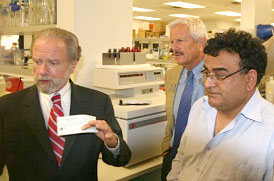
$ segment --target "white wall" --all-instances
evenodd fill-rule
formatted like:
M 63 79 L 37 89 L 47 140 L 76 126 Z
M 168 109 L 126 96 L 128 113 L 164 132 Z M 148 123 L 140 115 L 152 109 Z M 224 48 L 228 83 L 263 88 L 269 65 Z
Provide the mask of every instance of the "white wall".
M 82 48 L 82 58 L 80 61 L 72 78 L 76 83 L 86 87 L 92 87 L 93 69 L 102 62 L 102 53 L 107 52 L 109 48 L 132 47 L 132 10 L 131 12 L 133 1 L 131 0 L 117 0 L 113 1 L 105 0 L 82 0 L 78 1 L 74 0 L 58 0 L 57 18 L 57 23 L 58 27 L 64 28 L 75 33 L 79 39 L 80 45 Z
M 272 18 L 272 0 L 244 0 L 242 1 L 241 10 L 241 22 L 240 29 L 251 33 L 254 35 L 256 35 L 256 26 L 259 24 L 271 24 Z
M 210 31 L 211 31 L 215 33 L 216 32 L 220 32 L 225 31 L 231 28 L 239 29 L 240 23 L 231 22 L 223 21 L 204 21 L 205 24 L 209 32 Z

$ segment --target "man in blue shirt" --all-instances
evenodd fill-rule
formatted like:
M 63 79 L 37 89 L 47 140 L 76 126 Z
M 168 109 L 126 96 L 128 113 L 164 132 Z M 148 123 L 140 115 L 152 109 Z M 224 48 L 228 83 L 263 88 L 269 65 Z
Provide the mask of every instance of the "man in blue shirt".
M 165 136 L 162 145 L 163 154 L 162 175 L 162 181 L 165 181 L 167 175 L 171 168 L 172 159 L 174 158 L 183 132 L 184 127 L 187 123 L 187 119 L 189 110 L 180 105 L 183 104 L 190 107 L 196 100 L 204 95 L 204 89 L 201 75 L 200 73 L 204 64 L 204 60 L 206 56 L 203 51 L 207 40 L 207 30 L 205 24 L 200 19 L 194 18 L 182 18 L 174 21 L 169 24 L 170 30 L 170 39 L 177 64 L 177 65 L 166 73 L 165 81 L 166 103 L 167 125 L 165 131 Z M 192 72 L 193 77 L 191 79 L 190 91 L 192 95 L 182 96 L 186 89 L 187 77 L 188 72 Z M 179 112 L 179 107 L 186 112 L 183 113 Z M 176 128 L 181 130 L 177 132 Z
M 201 98 L 193 105 L 189 115 L 188 124 L 182 139 L 176 156 L 172 164 L 172 169 L 168 175 L 167 180 L 231 180 L 235 181 L 250 180 L 265 180 L 272 181 L 273 171 L 274 141 L 274 105 L 262 98 L 257 88 L 257 86 L 265 72 L 267 61 L 265 49 L 259 41 L 246 32 L 237 32 L 230 30 L 228 32 L 215 35 L 215 38 L 209 40 L 205 50 L 207 57 L 205 63 L 203 72 L 207 96 Z

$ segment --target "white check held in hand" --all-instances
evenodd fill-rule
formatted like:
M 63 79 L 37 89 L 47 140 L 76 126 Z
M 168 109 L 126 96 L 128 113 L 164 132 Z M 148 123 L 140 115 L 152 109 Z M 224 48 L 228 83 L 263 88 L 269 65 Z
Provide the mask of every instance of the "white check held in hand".
M 85 130 L 82 130 L 81 127 L 86 124 L 91 120 L 96 120 L 96 117 L 88 115 L 71 115 L 73 116 L 69 116 L 57 117 L 57 135 L 60 136 L 75 134 L 86 133 L 98 133 L 98 131 L 95 127 L 91 127 Z

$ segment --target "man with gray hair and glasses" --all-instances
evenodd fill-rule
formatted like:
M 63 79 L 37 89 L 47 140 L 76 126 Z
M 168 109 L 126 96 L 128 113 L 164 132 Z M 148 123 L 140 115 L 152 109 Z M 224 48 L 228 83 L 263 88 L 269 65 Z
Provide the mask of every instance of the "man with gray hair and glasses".
M 230 30 L 228 32 L 216 34 L 214 38 L 210 39 L 204 51 L 207 55 L 202 73 L 204 77 L 204 85 L 207 95 L 201 98 L 193 105 L 189 115 L 188 125 L 183 136 L 176 156 L 172 164 L 172 169 L 166 179 L 170 181 L 181 180 L 190 180 L 194 181 L 201 180 L 231 180 L 235 181 L 252 180 L 263 180 L 272 181 L 273 173 L 274 141 L 274 105 L 263 99 L 258 90 L 257 86 L 265 72 L 267 61 L 265 49 L 259 40 L 253 37 L 248 33 L 241 31 L 237 32 Z
M 161 180 L 165 181 L 167 175 L 171 168 L 172 159 L 175 157 L 180 141 L 182 135 L 187 124 L 188 114 L 191 106 L 196 100 L 204 95 L 204 88 L 201 79 L 200 71 L 202 70 L 204 64 L 204 60 L 206 56 L 203 51 L 206 44 L 207 36 L 207 30 L 205 24 L 200 19 L 194 18 L 184 18 L 180 19 L 177 19 L 169 24 L 170 30 L 170 39 L 174 55 L 178 65 L 177 65 L 166 73 L 165 81 L 166 103 L 167 125 L 165 131 L 165 136 L 162 144 L 163 156 L 162 173 Z

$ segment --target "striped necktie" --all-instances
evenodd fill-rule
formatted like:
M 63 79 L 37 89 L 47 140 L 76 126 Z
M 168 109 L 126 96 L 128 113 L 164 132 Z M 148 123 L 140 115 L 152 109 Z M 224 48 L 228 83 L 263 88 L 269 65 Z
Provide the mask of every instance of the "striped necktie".
M 64 115 L 63 110 L 61 104 L 61 99 L 60 94 L 56 93 L 52 98 L 51 100 L 53 104 L 51 109 L 48 124 L 48 133 L 49 137 L 53 150 L 54 153 L 59 166 L 60 166 L 62 158 L 65 142 L 65 137 L 59 137 L 57 134 L 57 117 L 65 116 Z

